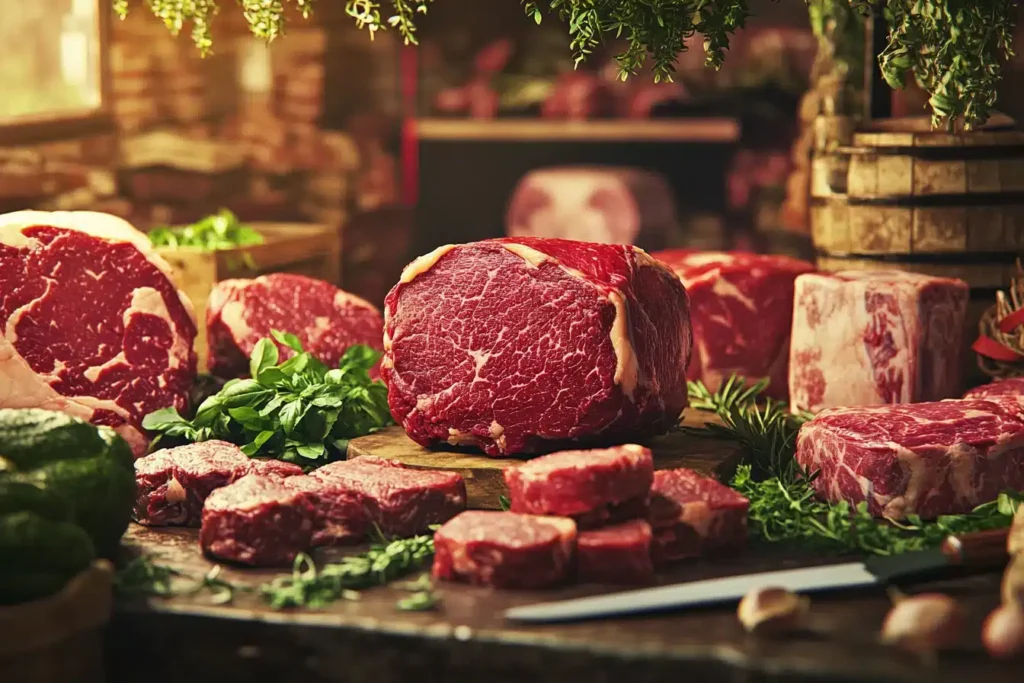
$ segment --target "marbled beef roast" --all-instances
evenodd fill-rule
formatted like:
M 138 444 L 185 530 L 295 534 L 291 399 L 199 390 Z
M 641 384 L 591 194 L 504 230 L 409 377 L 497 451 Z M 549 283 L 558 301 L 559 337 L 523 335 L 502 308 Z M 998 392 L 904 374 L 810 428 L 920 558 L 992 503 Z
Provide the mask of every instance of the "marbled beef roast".
M 297 274 L 275 273 L 251 279 L 232 279 L 219 282 L 211 293 L 207 310 L 207 335 L 210 373 L 222 377 L 245 377 L 249 371 L 249 356 L 259 339 L 270 337 L 273 329 L 295 334 L 303 344 L 303 348 L 330 367 L 336 367 L 344 352 L 352 345 L 359 343 L 380 350 L 383 320 L 379 311 L 371 304 L 326 282 Z M 277 343 L 281 359 L 290 357 L 294 352 L 283 344 Z
M 963 398 L 981 398 L 988 399 L 997 397 L 1008 398 L 1024 398 L 1024 377 L 1016 377 L 998 380 L 970 389 L 964 394 Z
M 37 408 L 62 411 L 96 424 L 112 426 L 130 445 L 136 456 L 144 454 L 148 443 L 141 426 L 142 418 L 150 412 L 171 406 L 184 411 L 190 386 L 196 376 L 196 357 L 193 349 L 196 327 L 191 302 L 172 285 L 170 266 L 154 251 L 145 235 L 120 218 L 102 213 L 21 211 L 0 216 L 0 408 Z
M 413 440 L 425 446 L 441 443 L 476 446 L 492 456 L 537 452 L 571 441 L 632 440 L 663 432 L 676 423 L 687 402 L 685 370 L 692 348 L 687 297 L 684 287 L 668 268 L 634 247 L 536 238 L 503 238 L 439 248 L 409 264 L 385 301 L 385 349 L 380 373 L 388 386 L 391 412 Z
M 871 513 L 898 519 L 910 513 L 931 519 L 939 515 L 965 513 L 982 503 L 994 500 L 1003 489 L 1024 490 L 1024 421 L 1017 410 L 991 400 L 959 399 L 902 405 L 849 407 L 826 409 L 801 427 L 797 441 L 796 459 L 806 470 L 820 472 L 812 484 L 819 495 L 832 503 L 844 500 L 854 504 L 866 501 Z

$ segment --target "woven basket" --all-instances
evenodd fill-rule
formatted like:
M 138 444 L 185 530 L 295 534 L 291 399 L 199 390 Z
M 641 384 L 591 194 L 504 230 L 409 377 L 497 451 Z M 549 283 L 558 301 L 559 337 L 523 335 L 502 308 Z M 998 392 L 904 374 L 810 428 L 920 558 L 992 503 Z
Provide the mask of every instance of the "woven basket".
M 70 581 L 59 593 L 43 599 L 10 607 L 0 607 L 0 681 L 15 683 L 103 683 L 105 679 L 102 660 L 101 629 L 109 619 L 112 607 L 114 569 L 108 561 L 99 561 Z

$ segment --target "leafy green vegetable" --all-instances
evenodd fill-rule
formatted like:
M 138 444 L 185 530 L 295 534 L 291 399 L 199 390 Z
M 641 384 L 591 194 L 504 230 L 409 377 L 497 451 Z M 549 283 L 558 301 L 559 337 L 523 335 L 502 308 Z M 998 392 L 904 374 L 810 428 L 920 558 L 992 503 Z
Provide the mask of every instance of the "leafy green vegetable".
M 132 454 L 126 443 L 112 429 L 92 425 L 82 420 L 56 411 L 7 409 L 0 411 L 0 453 L 3 464 L 0 468 L 0 484 L 28 484 L 43 490 L 51 499 L 59 498 L 67 516 L 63 518 L 81 528 L 90 538 L 98 555 L 111 558 L 119 547 L 120 539 L 128 525 L 135 500 L 135 480 Z
M 257 231 L 240 223 L 235 215 L 227 209 L 221 209 L 218 213 L 207 217 L 191 225 L 171 227 L 167 226 L 155 228 L 148 233 L 148 237 L 153 246 L 175 249 L 183 247 L 197 248 L 212 251 L 262 244 L 265 238 Z
M 949 535 L 1007 527 L 1018 505 L 1024 502 L 1024 493 L 1004 492 L 996 500 L 979 506 L 969 514 L 943 516 L 933 521 L 925 521 L 914 515 L 899 521 L 879 519 L 868 513 L 866 502 L 854 507 L 845 502 L 831 504 L 817 499 L 811 485 L 817 473 L 806 473 L 795 460 L 795 440 L 801 424 L 812 416 L 805 413 L 793 416 L 783 404 L 770 400 L 756 402 L 767 383 L 758 383 L 754 392 L 746 389 L 743 377 L 732 377 L 714 394 L 698 382 L 691 382 L 688 387 L 693 406 L 715 411 L 725 425 L 710 423 L 702 428 L 683 428 L 703 437 L 732 439 L 742 444 L 743 456 L 730 485 L 749 499 L 748 525 L 753 538 L 760 541 L 792 544 L 808 551 L 842 554 L 852 552 L 887 555 L 937 546 Z
M 312 467 L 343 457 L 350 439 L 371 433 L 392 423 L 384 383 L 370 379 L 368 372 L 381 355 L 365 345 L 354 345 L 345 352 L 336 369 L 330 369 L 303 349 L 295 335 L 273 330 L 273 339 L 262 339 L 255 345 L 250 360 L 251 378 L 230 381 L 217 393 L 203 401 L 192 420 L 186 420 L 172 407 L 146 415 L 142 426 L 161 435 L 190 442 L 220 439 L 238 444 L 248 456 L 272 457 Z M 278 344 L 296 353 L 281 363 Z
M 319 609 L 340 599 L 359 599 L 356 591 L 388 583 L 428 565 L 434 555 L 433 535 L 421 535 L 410 538 L 379 542 L 363 554 L 346 557 L 336 563 L 327 564 L 318 570 L 310 556 L 302 554 L 297 557 L 291 575 L 278 577 L 260 588 L 264 598 L 273 609 L 298 608 Z M 416 605 L 426 610 L 427 598 L 412 596 L 406 608 Z

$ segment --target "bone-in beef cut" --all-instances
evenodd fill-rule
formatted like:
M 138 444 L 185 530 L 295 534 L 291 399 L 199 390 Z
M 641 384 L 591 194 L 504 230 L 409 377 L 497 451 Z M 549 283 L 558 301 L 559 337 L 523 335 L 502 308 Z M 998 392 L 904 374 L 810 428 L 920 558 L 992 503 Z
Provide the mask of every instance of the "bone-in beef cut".
M 1017 377 L 998 380 L 971 389 L 964 394 L 963 398 L 978 399 L 989 399 L 999 397 L 1015 398 L 1024 397 L 1024 377 Z
M 654 573 L 651 551 L 653 535 L 649 523 L 643 520 L 633 520 L 616 525 L 579 532 L 577 540 L 576 564 L 578 579 L 582 582 L 614 584 L 641 584 L 653 581 Z
M 453 580 L 499 588 L 541 588 L 556 585 L 567 579 L 571 570 L 577 533 L 575 524 L 571 519 L 491 511 L 465 511 L 443 526 L 434 535 L 435 551 L 432 576 L 440 579 Z
M 212 440 L 179 447 L 161 450 L 136 460 L 135 465 L 137 492 L 134 519 L 141 524 L 153 526 L 199 526 L 204 502 L 213 491 L 250 474 L 256 474 L 281 478 L 302 475 L 302 468 L 296 465 L 279 461 L 250 459 L 236 445 L 222 441 Z
M 196 357 L 193 350 L 196 328 L 191 302 L 172 285 L 170 266 L 154 252 L 145 235 L 120 218 L 101 213 L 21 211 L 0 216 L 0 408 L 37 408 L 61 411 L 97 424 L 111 426 L 128 442 L 137 458 L 145 452 L 148 443 L 141 426 L 142 418 L 150 412 L 171 406 L 184 411 L 190 386 L 196 375 Z
M 379 350 L 381 346 L 383 321 L 380 313 L 373 305 L 326 282 L 295 274 L 275 273 L 251 279 L 233 279 L 219 282 L 211 292 L 207 312 L 207 335 L 210 373 L 222 377 L 241 377 L 249 373 L 249 356 L 259 339 L 271 337 L 271 330 L 275 329 L 295 334 L 303 344 L 303 348 L 330 367 L 336 367 L 344 352 L 352 345 L 360 343 Z M 283 344 L 277 343 L 281 359 L 290 357 L 294 352 Z
M 960 395 L 962 334 L 969 286 L 960 280 L 893 271 L 846 271 L 832 274 L 814 273 L 801 275 L 796 279 L 794 316 L 789 367 L 789 384 L 792 408 L 814 412 L 829 407 L 938 401 Z
M 333 496 L 356 501 L 363 511 L 363 517 L 351 519 L 351 531 L 359 534 L 361 523 L 363 532 L 375 524 L 386 536 L 407 537 L 425 531 L 429 526 L 446 522 L 466 508 L 466 491 L 464 479 L 458 473 L 407 468 L 396 462 L 377 458 L 355 458 L 357 459 L 332 463 L 311 472 L 310 476 L 322 482 L 325 496 Z
M 507 209 L 505 234 L 510 237 L 561 238 L 611 244 L 635 244 L 648 248 L 663 248 L 678 229 L 677 211 L 672 192 L 665 179 L 654 173 L 637 169 L 606 167 L 570 167 L 541 168 L 530 172 L 517 183 Z
M 854 505 L 866 500 L 870 513 L 897 519 L 913 513 L 925 518 L 968 512 L 976 506 L 995 499 L 1003 489 L 1024 490 L 1024 422 L 1017 412 L 997 402 L 977 399 L 960 399 L 903 405 L 836 408 L 823 411 L 802 426 L 797 439 L 796 460 L 809 472 L 820 472 L 812 485 L 821 497 L 832 502 L 845 500 Z
M 511 512 L 572 517 L 582 529 L 597 526 L 605 522 L 644 515 L 648 496 L 654 476 L 653 458 L 649 449 L 631 444 L 604 449 L 567 451 L 546 455 L 516 466 L 506 468 L 503 473 L 511 502 Z
M 439 248 L 409 264 L 385 301 L 385 354 L 380 367 L 393 417 L 414 441 L 425 446 L 443 443 L 481 447 L 491 457 L 554 450 L 571 442 L 608 443 L 638 440 L 664 432 L 676 423 L 687 402 L 685 371 L 692 347 L 686 291 L 671 270 L 635 247 L 533 238 L 503 238 Z
M 679 275 L 689 295 L 694 342 L 694 352 L 688 370 L 688 378 L 702 381 L 713 392 L 734 373 L 753 381 L 769 377 L 770 383 L 765 395 L 781 400 L 788 400 L 788 368 L 793 312 L 794 282 L 797 276 L 815 270 L 811 263 L 784 256 L 683 250 L 668 250 L 651 253 L 653 257 L 665 263 Z
M 657 564 L 686 558 L 734 550 L 747 541 L 747 516 L 749 501 L 739 493 L 715 480 L 688 469 L 661 470 L 655 473 L 651 496 L 649 519 L 654 532 L 652 555 Z
M 273 567 L 290 565 L 296 556 L 310 547 L 316 519 L 312 495 L 296 487 L 289 486 L 286 479 L 256 475 L 248 475 L 227 486 L 217 489 L 207 498 L 202 511 L 202 522 L 200 532 L 200 546 L 208 556 L 222 560 L 257 567 Z

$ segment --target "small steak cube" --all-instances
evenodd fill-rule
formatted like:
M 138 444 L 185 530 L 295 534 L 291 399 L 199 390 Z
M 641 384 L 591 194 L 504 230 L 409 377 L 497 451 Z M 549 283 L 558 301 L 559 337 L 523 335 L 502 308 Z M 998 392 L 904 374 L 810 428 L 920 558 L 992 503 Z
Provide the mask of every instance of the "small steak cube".
M 583 527 L 594 526 L 610 520 L 643 515 L 654 474 L 653 457 L 647 448 L 633 444 L 604 449 L 564 451 L 540 457 L 505 470 L 504 477 L 510 493 L 512 512 L 573 517 Z
M 801 275 L 796 279 L 794 316 L 789 367 L 789 380 L 793 409 L 815 412 L 827 407 L 924 402 L 954 397 L 960 390 L 961 346 L 969 286 L 962 281 L 903 272 L 849 271 L 829 274 L 819 273 Z
M 179 525 L 186 526 L 199 526 L 204 501 L 214 490 L 227 485 L 249 474 L 261 474 L 280 478 L 302 474 L 301 466 L 277 461 L 250 459 L 235 445 L 224 441 L 212 440 L 154 452 L 135 461 L 137 494 L 134 517 L 141 524 L 153 526 Z
M 688 469 L 673 469 L 655 472 L 650 509 L 650 521 L 654 530 L 653 557 L 656 563 L 660 563 L 733 549 L 745 543 L 747 536 L 747 516 L 749 502 L 745 497 L 719 482 Z
M 425 531 L 430 525 L 444 523 L 466 508 L 466 490 L 464 480 L 457 473 L 406 468 L 399 463 L 375 458 L 358 458 L 353 460 L 332 463 L 313 471 L 310 476 L 317 479 L 337 495 L 345 494 L 354 497 L 365 510 L 367 527 L 377 526 L 386 536 L 407 537 Z
M 500 588 L 541 588 L 555 585 L 567 579 L 571 568 L 577 532 L 576 526 L 572 519 L 491 511 L 466 511 L 449 521 L 436 532 L 433 575 L 437 578 Z
M 229 485 L 214 491 L 207 499 L 203 509 L 199 543 L 207 555 L 222 560 L 257 567 L 286 566 L 293 562 L 296 556 L 310 547 L 316 518 L 311 494 L 288 485 L 285 479 L 255 475 L 248 475 Z
M 580 532 L 577 541 L 577 574 L 581 582 L 638 584 L 651 582 L 655 576 L 651 557 L 652 530 L 647 521 L 633 520 L 618 525 Z
M 336 545 L 361 541 L 367 536 L 369 521 L 362 497 L 342 487 L 335 486 L 312 476 L 305 475 L 287 478 L 286 485 L 309 494 L 315 515 L 312 542 L 314 546 Z

